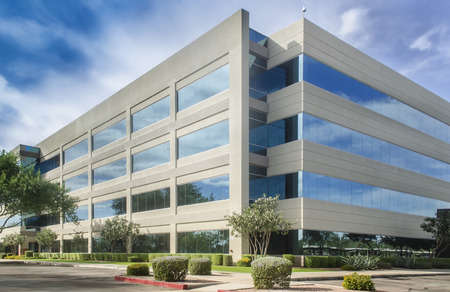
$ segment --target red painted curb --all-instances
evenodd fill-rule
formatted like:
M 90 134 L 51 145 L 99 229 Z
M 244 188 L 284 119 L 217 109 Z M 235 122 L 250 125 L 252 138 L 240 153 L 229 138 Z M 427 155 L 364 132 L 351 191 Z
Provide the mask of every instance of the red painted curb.
M 189 285 L 185 284 L 168 282 L 163 282 L 150 280 L 135 278 L 120 276 L 115 276 L 115 281 L 119 281 L 124 282 L 142 284 L 151 285 L 160 287 L 177 289 L 180 290 L 187 290 Z

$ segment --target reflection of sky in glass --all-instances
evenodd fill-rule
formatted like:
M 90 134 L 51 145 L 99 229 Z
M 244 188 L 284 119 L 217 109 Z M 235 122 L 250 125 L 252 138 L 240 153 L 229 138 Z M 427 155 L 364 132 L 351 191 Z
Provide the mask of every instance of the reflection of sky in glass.
M 161 120 L 170 116 L 170 97 L 168 96 L 164 98 L 133 114 L 132 117 L 133 133 L 141 129 Z
M 86 187 L 88 186 L 88 173 L 86 172 L 79 175 L 68 179 L 64 181 L 65 187 L 71 191 L 75 191 Z
M 200 203 L 209 201 L 213 201 L 224 200 L 229 198 L 229 175 L 225 175 L 223 176 L 215 177 L 207 179 L 178 186 L 178 206 Z
M 126 212 L 126 197 L 122 197 L 124 198 L 119 198 L 117 199 L 100 202 L 93 204 L 93 218 L 97 219 L 98 218 L 111 217 L 117 215 L 125 214 Z
M 10 218 L 6 224 L 6 226 L 7 228 L 11 226 L 17 226 L 18 222 L 19 224 L 21 220 L 21 216 L 20 215 L 16 215 Z M 8 218 L 1 218 L 0 221 L 0 226 L 4 226 L 3 225 L 7 219 Z
M 270 196 L 280 195 L 280 199 L 304 196 L 308 198 L 350 205 L 359 206 L 396 212 L 424 216 L 434 216 L 437 209 L 443 209 L 450 208 L 450 202 L 443 201 L 368 185 L 344 180 L 308 172 L 300 172 L 265 178 L 267 177 L 250 176 L 250 199 L 254 200 L 262 196 L 264 193 Z
M 67 163 L 76 159 L 88 153 L 88 140 L 86 139 L 67 149 L 63 152 L 64 154 L 64 163 Z
M 137 153 L 132 156 L 133 168 L 133 172 L 136 172 L 170 162 L 170 144 L 171 143 L 167 142 L 148 149 L 141 152 Z
M 126 120 L 124 119 L 92 136 L 94 137 L 93 138 L 93 149 L 95 150 L 115 141 L 126 136 Z
M 229 144 L 229 131 L 228 120 L 226 120 L 178 138 L 178 158 L 182 158 L 205 151 L 225 145 Z
M 126 159 L 124 158 L 122 159 L 121 159 L 93 170 L 94 184 L 96 184 L 110 180 L 116 178 L 126 175 Z
M 79 220 L 81 221 L 88 220 L 88 205 L 84 205 L 82 206 L 78 206 L 78 208 L 76 210 L 76 215 L 77 215 Z
M 219 93 L 228 89 L 229 87 L 229 65 L 227 64 L 203 77 L 178 90 L 177 98 L 178 106 L 178 111 L 180 111 L 191 106 L 208 98 Z
M 170 208 L 170 188 L 163 188 L 165 189 L 156 190 L 140 194 L 134 195 L 132 197 L 132 212 L 138 212 L 147 211 L 165 208 Z

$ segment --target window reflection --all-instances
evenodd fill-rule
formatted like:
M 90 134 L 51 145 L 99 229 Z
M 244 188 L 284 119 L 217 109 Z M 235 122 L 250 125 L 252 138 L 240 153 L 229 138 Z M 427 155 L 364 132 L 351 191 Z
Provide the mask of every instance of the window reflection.
M 119 139 L 125 137 L 126 133 L 126 120 L 124 119 L 105 129 L 92 136 L 93 146 L 94 150 L 98 149 Z
M 71 191 L 75 191 L 83 188 L 88 187 L 88 173 L 86 172 L 71 178 L 65 180 L 64 183 L 65 187 Z
M 198 231 L 192 232 L 178 233 L 178 253 L 229 253 L 229 230 L 213 230 L 211 231 Z
M 97 168 L 93 170 L 93 178 L 94 184 L 96 184 L 100 183 L 126 175 L 126 158 L 124 158 L 108 164 Z
M 132 213 L 139 212 L 148 211 L 165 208 L 170 208 L 170 188 L 166 188 L 135 195 L 132 196 Z
M 37 163 L 35 167 L 35 171 L 40 171 L 41 174 L 44 174 L 60 166 L 60 155 L 58 154 L 53 157 L 42 162 Z
M 191 106 L 217 94 L 228 89 L 229 87 L 229 65 L 227 64 L 203 77 L 178 90 L 177 98 L 178 106 L 178 112 Z
M 126 197 L 105 201 L 93 204 L 93 217 L 94 219 L 107 217 L 113 217 L 111 216 L 126 214 Z
M 215 177 L 199 181 L 181 185 L 177 187 L 178 202 L 178 206 L 194 204 L 212 201 L 224 200 L 229 198 L 229 175 L 225 175 L 223 176 Z
M 133 132 L 135 132 L 157 122 L 166 118 L 170 116 L 170 97 L 168 96 L 164 98 L 135 113 L 132 116 L 132 120 Z
M 170 253 L 170 233 L 165 233 L 163 234 L 148 234 L 136 236 L 133 241 L 132 252 L 135 253 Z
M 182 158 L 212 149 L 229 144 L 229 129 L 228 120 L 226 120 L 207 127 L 178 138 L 178 158 Z
M 67 149 L 63 151 L 64 159 L 64 163 L 67 163 L 87 154 L 88 152 L 88 140 L 86 139 Z
M 133 172 L 136 172 L 153 167 L 170 162 L 170 144 L 171 143 L 167 142 L 148 149 L 141 152 L 137 153 L 132 156 Z

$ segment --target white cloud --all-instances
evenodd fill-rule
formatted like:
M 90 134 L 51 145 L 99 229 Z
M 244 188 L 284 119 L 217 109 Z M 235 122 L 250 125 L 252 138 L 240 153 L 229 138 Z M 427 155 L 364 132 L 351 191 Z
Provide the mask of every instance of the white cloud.
M 369 40 L 369 36 L 368 32 L 367 25 L 369 21 L 367 15 L 370 9 L 364 8 L 352 8 L 344 13 L 341 17 L 341 21 L 342 23 L 338 33 L 339 37 L 357 47 L 363 46 Z
M 422 51 L 428 50 L 437 47 L 437 46 L 441 40 L 443 35 L 447 32 L 447 28 L 444 26 L 435 26 L 429 30 L 424 34 L 417 38 L 410 46 L 411 49 L 416 49 Z

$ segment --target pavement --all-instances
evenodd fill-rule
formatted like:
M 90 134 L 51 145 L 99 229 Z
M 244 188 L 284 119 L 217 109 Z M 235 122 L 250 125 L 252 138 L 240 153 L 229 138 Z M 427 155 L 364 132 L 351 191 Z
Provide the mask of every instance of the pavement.
M 184 283 L 177 282 L 178 286 L 160 286 L 176 289 L 188 289 L 192 291 L 205 292 L 209 292 L 241 290 L 251 290 L 253 287 L 253 281 L 250 273 L 238 273 L 213 271 L 211 275 L 201 276 L 188 276 Z M 36 261 L 0 260 L 0 264 L 17 264 L 22 263 L 28 265 L 61 266 L 72 267 L 111 270 L 111 277 L 116 277 L 116 280 L 132 282 L 133 279 L 140 279 L 152 281 L 152 277 L 126 277 L 126 265 L 124 265 L 80 263 L 68 263 Z M 450 288 L 450 284 L 450 269 L 440 269 L 412 270 L 407 269 L 392 269 L 388 270 L 357 271 L 362 274 L 371 275 L 375 283 L 377 278 L 395 278 L 414 279 L 414 277 L 429 277 L 434 278 L 443 277 Z M 350 274 L 352 272 L 336 270 L 334 271 L 308 272 L 293 272 L 291 276 L 291 287 L 294 286 L 317 283 L 329 281 L 338 279 L 341 284 L 344 275 Z M 302 291 L 343 291 L 338 283 L 334 289 L 314 290 L 296 289 Z M 403 291 L 424 291 L 422 290 L 410 288 Z M 389 289 L 379 291 L 395 291 Z M 123 279 L 117 279 L 118 276 Z M 450 290 L 441 290 L 445 292 Z

